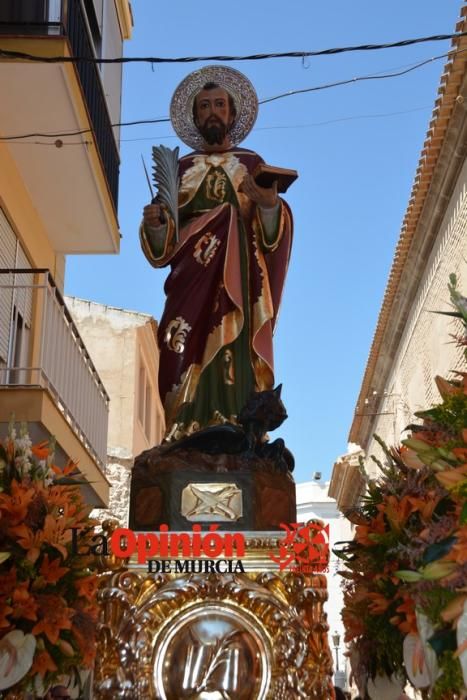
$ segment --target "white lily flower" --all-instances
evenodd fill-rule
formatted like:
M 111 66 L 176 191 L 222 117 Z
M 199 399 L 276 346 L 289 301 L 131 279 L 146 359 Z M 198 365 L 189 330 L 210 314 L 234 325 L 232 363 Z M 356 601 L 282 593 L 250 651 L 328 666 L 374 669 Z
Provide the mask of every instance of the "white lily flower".
M 426 664 L 424 649 L 424 645 L 419 635 L 413 634 L 409 634 L 404 638 L 403 647 L 403 653 L 404 663 L 408 678 L 415 688 L 424 688 L 430 686 L 431 682 L 431 677 Z
M 466 645 L 467 641 L 467 600 L 464 604 L 463 612 L 458 621 L 457 626 L 457 638 L 458 648 L 461 649 Z M 461 666 L 465 686 L 467 686 L 467 648 L 464 648 L 459 654 L 459 659 Z
M 36 638 L 31 634 L 25 634 L 19 630 L 13 630 L 5 635 L 0 641 L 0 690 L 7 689 L 19 682 L 27 673 L 32 665 L 34 655 L 36 646 Z

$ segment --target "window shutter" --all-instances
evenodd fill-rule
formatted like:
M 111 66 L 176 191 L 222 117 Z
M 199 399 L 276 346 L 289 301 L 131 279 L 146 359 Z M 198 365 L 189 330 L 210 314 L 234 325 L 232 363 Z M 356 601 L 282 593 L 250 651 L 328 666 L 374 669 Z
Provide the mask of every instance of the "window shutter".
M 2 286 L 11 283 L 13 277 L 6 275 L 0 275 L 0 317 L 0 366 L 7 366 L 13 298 L 13 289 Z M 0 269 L 6 269 L 15 267 L 17 239 L 6 218 L 2 210 L 0 208 Z
M 32 285 L 33 278 L 31 274 L 24 274 L 20 275 L 0 275 L 0 324 L 0 366 L 6 366 L 8 362 L 13 305 L 15 305 L 27 327 L 31 328 L 32 310 L 32 286 L 28 288 L 20 288 L 15 290 L 11 287 L 8 288 L 2 285 L 12 284 L 14 279 L 17 285 Z M 31 267 L 22 247 L 21 246 L 2 209 L 0 207 L 0 269 L 20 268 L 25 269 Z
M 31 328 L 32 310 L 32 285 L 34 281 L 32 274 L 19 274 L 15 276 L 15 283 L 19 288 L 16 289 L 16 295 L 15 304 L 17 309 L 20 313 L 27 327 Z M 22 247 L 18 242 L 16 267 L 20 269 L 30 268 L 30 265 Z

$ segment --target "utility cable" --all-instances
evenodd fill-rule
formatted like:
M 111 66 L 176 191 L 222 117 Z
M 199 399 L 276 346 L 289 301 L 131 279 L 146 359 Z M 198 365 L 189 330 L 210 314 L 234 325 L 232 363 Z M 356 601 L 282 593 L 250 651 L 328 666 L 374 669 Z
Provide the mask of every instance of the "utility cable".
M 302 94 L 324 90 L 345 85 L 372 80 L 380 80 L 398 77 L 405 75 L 433 62 L 453 55 L 453 51 L 433 57 L 411 65 L 403 70 L 390 73 L 380 73 L 363 76 L 358 76 L 353 78 L 311 87 L 292 90 L 267 98 L 260 100 L 258 104 L 265 104 L 298 94 Z M 76 131 L 66 131 L 54 133 L 44 133 L 38 132 L 0 137 L 0 142 L 5 142 L 31 138 L 60 138 L 81 135 L 87 133 L 92 133 L 92 129 L 84 129 Z M 111 127 L 124 127 L 137 125 L 166 123 L 170 122 L 170 117 L 160 117 L 162 118 L 138 120 L 126 122 L 119 122 L 111 125 Z M 460 49 L 454 52 L 459 54 L 467 51 L 467 49 Z
M 417 69 L 442 58 L 444 58 L 449 54 L 443 54 L 425 60 L 409 67 L 403 70 L 391 73 L 379 74 L 375 74 L 364 76 L 360 76 L 345 80 L 338 81 L 314 87 L 294 90 L 261 100 L 259 104 L 264 104 L 294 95 L 317 91 L 359 82 L 373 80 L 378 80 L 403 76 Z M 457 53 L 465 52 L 467 49 L 460 49 Z
M 417 44 L 437 41 L 456 40 L 467 35 L 467 31 L 448 34 L 440 34 L 417 38 L 400 40 L 395 42 L 376 44 L 366 44 L 331 48 L 313 51 L 300 51 L 254 54 L 240 56 L 228 55 L 195 56 L 181 57 L 129 57 L 105 58 L 86 56 L 59 56 L 47 57 L 21 52 L 0 49 L 0 57 L 44 63 L 92 63 L 96 64 L 131 63 L 165 64 L 198 62 L 205 61 L 219 61 L 223 62 L 274 59 L 279 58 L 297 58 L 301 59 L 360 51 L 372 51 L 393 48 L 399 48 Z

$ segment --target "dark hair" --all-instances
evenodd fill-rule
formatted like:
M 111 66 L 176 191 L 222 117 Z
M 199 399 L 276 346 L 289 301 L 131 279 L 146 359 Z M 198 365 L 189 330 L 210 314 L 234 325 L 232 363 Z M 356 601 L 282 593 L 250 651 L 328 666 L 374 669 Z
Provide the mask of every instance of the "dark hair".
M 236 105 L 232 96 L 227 90 L 218 84 L 214 82 L 210 81 L 203 85 L 200 91 L 195 96 L 192 109 L 193 119 L 196 124 L 196 119 L 197 115 L 196 113 L 197 109 L 196 98 L 199 93 L 203 90 L 207 90 L 208 91 L 219 88 L 225 90 L 227 93 L 229 106 L 230 116 L 235 120 L 237 113 Z
M 336 700 L 347 700 L 343 691 L 340 687 L 334 686 L 335 696 Z

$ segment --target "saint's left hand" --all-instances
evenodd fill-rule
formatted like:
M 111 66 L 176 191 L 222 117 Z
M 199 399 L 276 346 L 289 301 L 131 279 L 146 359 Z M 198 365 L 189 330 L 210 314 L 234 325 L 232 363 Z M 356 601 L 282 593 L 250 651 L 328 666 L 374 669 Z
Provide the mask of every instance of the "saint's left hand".
M 246 175 L 239 187 L 239 190 L 249 197 L 254 202 L 259 206 L 266 209 L 274 207 L 278 202 L 277 187 L 277 182 L 274 182 L 272 188 L 264 188 L 257 185 L 254 179 L 251 175 Z

